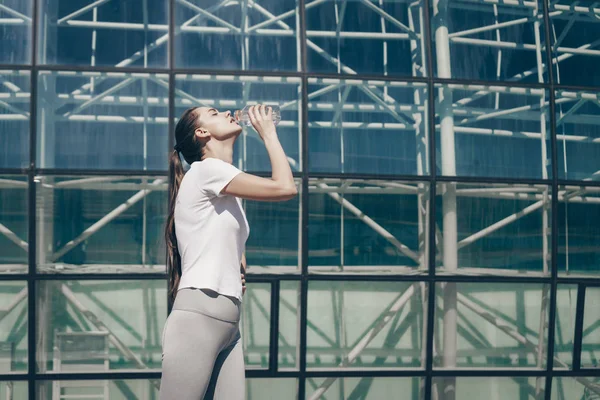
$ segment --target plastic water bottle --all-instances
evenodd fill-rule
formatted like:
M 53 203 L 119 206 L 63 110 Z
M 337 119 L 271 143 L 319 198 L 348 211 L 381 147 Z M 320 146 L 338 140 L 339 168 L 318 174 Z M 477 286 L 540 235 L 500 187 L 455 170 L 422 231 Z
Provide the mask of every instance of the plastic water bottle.
M 251 106 L 247 105 L 243 109 L 235 111 L 235 118 L 240 125 L 247 126 L 252 126 L 248 112 Z M 281 119 L 280 110 L 279 106 L 276 105 L 272 106 L 269 105 L 265 107 L 268 114 L 268 108 L 272 108 L 272 117 L 274 125 L 278 125 Z

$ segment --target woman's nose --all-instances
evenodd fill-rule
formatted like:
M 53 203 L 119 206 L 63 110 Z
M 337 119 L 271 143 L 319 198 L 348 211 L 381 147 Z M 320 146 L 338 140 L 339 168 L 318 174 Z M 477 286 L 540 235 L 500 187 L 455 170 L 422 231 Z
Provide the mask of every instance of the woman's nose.
M 231 111 L 229 110 L 227 110 L 225 114 L 228 119 L 231 115 Z

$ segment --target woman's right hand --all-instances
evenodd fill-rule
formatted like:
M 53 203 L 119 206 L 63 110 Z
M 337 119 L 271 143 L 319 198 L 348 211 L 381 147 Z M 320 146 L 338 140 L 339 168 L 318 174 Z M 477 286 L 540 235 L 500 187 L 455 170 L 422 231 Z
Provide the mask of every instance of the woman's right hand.
M 276 136 L 277 132 L 272 117 L 272 108 L 263 105 L 250 106 L 248 113 L 250 121 L 255 130 L 256 130 L 263 141 L 272 135 Z

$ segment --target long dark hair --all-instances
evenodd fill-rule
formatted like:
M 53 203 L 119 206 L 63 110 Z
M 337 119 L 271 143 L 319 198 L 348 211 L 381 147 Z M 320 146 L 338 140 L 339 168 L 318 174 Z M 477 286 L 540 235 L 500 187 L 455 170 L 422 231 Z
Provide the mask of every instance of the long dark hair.
M 176 126 L 175 131 L 176 148 L 171 153 L 169 159 L 169 167 L 168 212 L 165 229 L 166 253 L 167 251 L 166 263 L 168 279 L 168 291 L 169 309 L 171 308 L 175 300 L 181 276 L 181 257 L 178 248 L 174 217 L 175 203 L 179 189 L 185 173 L 179 154 L 180 152 L 187 163 L 191 165 L 194 161 L 200 161 L 202 156 L 203 142 L 198 139 L 194 133 L 196 129 L 200 127 L 199 121 L 199 114 L 197 106 L 186 110 L 181 116 Z

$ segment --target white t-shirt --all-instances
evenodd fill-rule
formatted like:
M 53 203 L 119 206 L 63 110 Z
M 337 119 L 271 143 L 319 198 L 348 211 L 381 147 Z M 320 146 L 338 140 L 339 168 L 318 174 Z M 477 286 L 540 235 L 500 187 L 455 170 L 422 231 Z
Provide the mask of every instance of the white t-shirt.
M 193 162 L 182 180 L 177 196 L 174 214 L 177 243 L 182 262 L 182 273 L 178 290 L 188 287 L 208 288 L 222 294 L 242 300 L 242 289 L 240 268 L 241 258 L 249 232 L 249 227 L 240 198 L 219 193 L 241 170 L 228 163 L 216 158 L 208 158 L 202 161 Z

